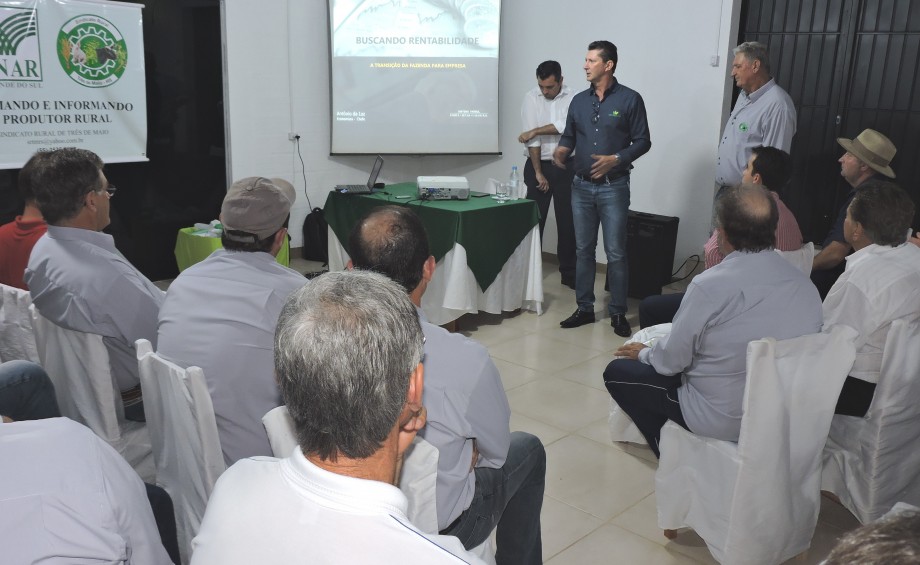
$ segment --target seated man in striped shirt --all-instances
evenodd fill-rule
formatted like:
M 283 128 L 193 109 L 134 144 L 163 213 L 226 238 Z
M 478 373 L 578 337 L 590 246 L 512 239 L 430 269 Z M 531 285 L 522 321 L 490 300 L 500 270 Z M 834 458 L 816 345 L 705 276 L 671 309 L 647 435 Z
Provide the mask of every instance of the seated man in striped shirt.
M 790 155 L 783 150 L 772 147 L 759 146 L 752 149 L 752 153 L 742 174 L 742 183 L 761 185 L 769 190 L 777 206 L 779 218 L 775 233 L 775 248 L 781 251 L 795 251 L 803 246 L 803 238 L 795 217 L 782 201 L 776 191 L 786 186 L 791 177 L 792 163 Z M 649 326 L 671 322 L 681 303 L 683 293 L 649 296 L 640 303 L 639 310 L 640 327 L 644 328 Z M 724 257 L 719 247 L 715 230 L 704 246 L 705 268 L 708 269 L 720 263 Z

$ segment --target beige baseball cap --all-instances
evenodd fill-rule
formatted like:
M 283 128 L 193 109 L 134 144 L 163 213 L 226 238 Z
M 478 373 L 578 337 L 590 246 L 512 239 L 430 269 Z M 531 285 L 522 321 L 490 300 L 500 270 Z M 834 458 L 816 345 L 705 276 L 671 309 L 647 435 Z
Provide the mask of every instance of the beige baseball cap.
M 233 241 L 248 243 L 264 239 L 276 233 L 283 225 L 296 198 L 294 187 L 288 181 L 278 178 L 248 177 L 232 183 L 222 204 L 221 217 L 225 237 Z M 229 230 L 246 233 L 252 235 L 230 234 Z

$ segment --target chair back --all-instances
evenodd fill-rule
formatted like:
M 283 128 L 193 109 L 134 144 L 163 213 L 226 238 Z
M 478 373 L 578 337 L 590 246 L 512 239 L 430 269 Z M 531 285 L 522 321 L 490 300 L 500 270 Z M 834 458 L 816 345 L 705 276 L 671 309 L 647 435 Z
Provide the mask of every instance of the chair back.
M 814 532 L 820 506 L 820 455 L 828 434 L 836 400 L 855 357 L 855 330 L 841 326 L 828 332 L 779 341 L 769 338 L 749 342 L 747 353 L 747 373 L 740 433 L 738 444 L 694 435 L 670 421 L 663 427 L 661 437 L 661 459 L 655 476 L 660 527 L 668 529 L 692 526 L 703 539 L 718 562 L 737 564 L 780 563 L 808 549 Z
M 40 363 L 32 327 L 31 316 L 29 308 L 32 302 L 29 292 L 21 289 L 0 283 L 0 361 L 25 360 Z
M 867 414 L 862 418 L 838 415 L 834 417 L 825 453 L 823 487 L 837 494 L 843 504 L 863 523 L 878 520 L 898 501 L 920 506 L 920 394 L 920 319 L 911 317 L 892 321 L 884 347 L 879 380 Z
M 208 499 L 216 481 L 225 468 L 212 403 L 202 370 L 197 367 L 183 368 L 158 356 L 147 339 L 140 339 L 135 343 L 147 422 L 156 468 L 156 482 L 169 493 L 174 505 L 180 554 L 183 564 L 188 563 L 191 555 L 191 541 L 198 532 Z
M 289 457 L 298 444 L 294 424 L 285 405 L 274 408 L 264 415 L 262 419 L 272 450 L 274 457 L 281 458 Z
M 438 469 L 439 453 L 438 449 L 417 435 L 405 453 L 399 483 L 399 487 L 406 495 L 409 501 L 407 513 L 413 524 L 424 532 L 434 534 L 438 533 L 438 522 L 436 496 L 437 474 Z
M 120 392 L 111 371 L 108 352 L 101 336 L 67 329 L 55 324 L 41 315 L 32 304 L 30 311 L 37 349 L 41 364 L 54 384 L 56 397 L 62 415 L 85 425 L 122 455 L 145 482 L 153 482 L 155 474 L 149 435 L 145 423 L 126 420 Z
M 813 242 L 808 242 L 799 249 L 792 251 L 783 251 L 776 249 L 777 253 L 796 267 L 806 275 L 810 275 L 815 254 Z
M 751 342 L 748 347 L 747 378 L 738 448 L 741 464 L 731 508 L 728 539 L 725 552 L 728 562 L 736 562 L 730 557 L 757 554 L 770 557 L 760 562 L 781 562 L 809 548 L 820 508 L 820 478 L 822 449 L 827 439 L 837 398 L 855 358 L 855 331 L 848 327 L 834 327 L 830 332 L 808 335 L 778 342 L 768 339 Z M 765 526 L 765 516 L 772 517 L 772 522 L 779 530 Z
M 58 402 L 62 415 L 85 425 L 112 446 L 121 443 L 121 424 L 125 421 L 122 400 L 111 371 L 108 352 L 100 335 L 71 330 L 57 325 L 43 316 L 32 305 L 31 314 L 37 349 L 43 367 L 53 382 Z

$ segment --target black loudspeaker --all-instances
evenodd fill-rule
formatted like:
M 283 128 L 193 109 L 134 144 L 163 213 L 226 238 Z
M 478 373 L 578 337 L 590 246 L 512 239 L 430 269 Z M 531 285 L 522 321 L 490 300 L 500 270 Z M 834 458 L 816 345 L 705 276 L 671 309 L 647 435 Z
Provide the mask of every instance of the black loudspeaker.
M 628 215 L 627 236 L 627 254 L 629 270 L 628 296 L 641 299 L 651 295 L 660 295 L 662 286 L 670 283 L 675 254 L 679 218 L 640 212 L 630 210 Z

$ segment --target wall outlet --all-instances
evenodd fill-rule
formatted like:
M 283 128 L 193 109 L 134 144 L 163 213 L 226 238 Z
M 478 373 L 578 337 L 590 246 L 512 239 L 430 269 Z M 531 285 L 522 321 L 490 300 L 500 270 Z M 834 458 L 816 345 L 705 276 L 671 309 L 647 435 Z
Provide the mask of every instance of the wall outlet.
M 710 59 L 710 65 L 713 67 L 718 67 L 720 62 L 720 58 L 719 55 L 712 55 Z
M 290 132 L 289 131 L 288 136 L 289 141 L 294 141 L 299 139 L 300 137 L 299 133 L 294 132 Z

